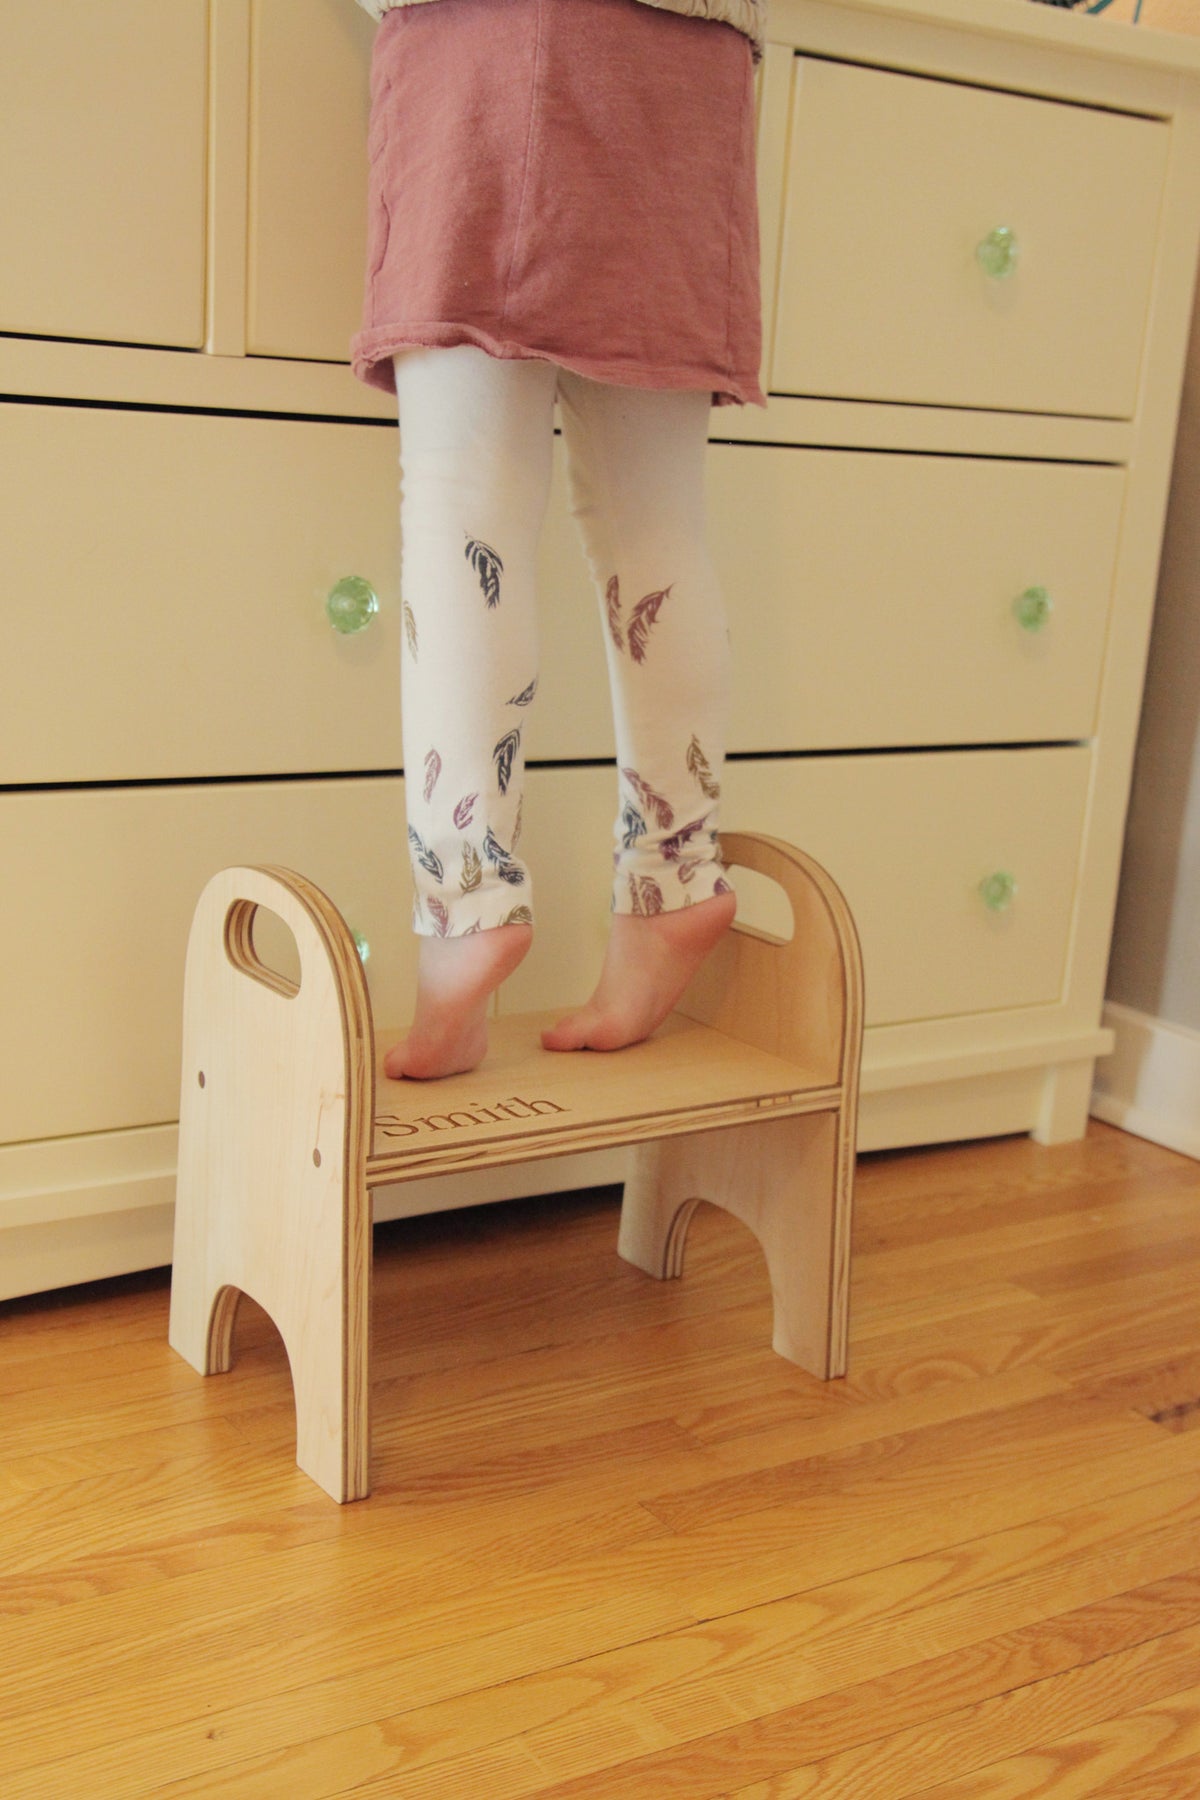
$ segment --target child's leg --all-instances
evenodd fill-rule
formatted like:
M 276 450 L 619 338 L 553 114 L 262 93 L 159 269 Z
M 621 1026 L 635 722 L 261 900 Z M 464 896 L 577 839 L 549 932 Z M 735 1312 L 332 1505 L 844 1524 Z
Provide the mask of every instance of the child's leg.
M 730 694 L 729 636 L 720 584 L 706 546 L 704 475 L 710 402 L 708 393 L 643 390 L 600 384 L 561 370 L 559 390 L 573 505 L 599 596 L 612 691 L 619 777 L 619 810 L 615 834 L 612 930 L 600 981 L 589 1003 L 542 1037 L 548 1049 L 614 1049 L 650 1034 L 669 1012 L 699 965 L 732 920 L 737 903 L 722 872 L 717 837 L 717 814 Z
M 388 1075 L 426 1078 L 473 1068 L 486 1051 L 486 1010 L 491 995 L 529 948 L 532 920 L 529 874 L 518 854 L 524 762 L 521 740 L 537 678 L 535 559 L 550 486 L 556 366 L 543 360 L 498 360 L 473 345 L 407 350 L 394 358 L 400 429 L 403 642 L 402 693 L 406 804 L 414 883 L 414 926 L 420 937 L 418 998 L 413 1028 L 384 1061 Z

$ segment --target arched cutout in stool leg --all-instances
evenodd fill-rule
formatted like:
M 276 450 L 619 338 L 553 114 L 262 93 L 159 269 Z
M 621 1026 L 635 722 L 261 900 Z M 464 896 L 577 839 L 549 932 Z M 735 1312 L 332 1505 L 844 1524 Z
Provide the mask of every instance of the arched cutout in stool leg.
M 682 1275 L 687 1228 L 700 1199 L 713 1203 L 744 1223 L 759 1242 L 766 1260 L 774 1304 L 773 1349 L 823 1380 L 845 1373 L 848 1300 L 848 1257 L 840 1237 L 843 1220 L 848 1228 L 848 1184 L 837 1168 L 838 1117 L 833 1113 L 820 1113 L 664 1140 L 637 1149 L 625 1194 L 618 1247 L 623 1258 L 662 1280 Z

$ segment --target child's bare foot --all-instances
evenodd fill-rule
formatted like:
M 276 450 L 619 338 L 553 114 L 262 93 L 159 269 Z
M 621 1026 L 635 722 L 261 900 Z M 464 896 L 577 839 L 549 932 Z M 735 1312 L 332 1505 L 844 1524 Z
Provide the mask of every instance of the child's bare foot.
M 590 1002 L 541 1034 L 543 1047 L 550 1050 L 615 1050 L 637 1042 L 650 1035 L 672 1010 L 698 968 L 734 919 L 737 899 L 730 893 L 717 895 L 692 907 L 651 916 L 615 915 L 599 982 Z
M 418 990 L 414 1021 L 406 1037 L 386 1054 L 384 1072 L 391 1078 L 432 1079 L 474 1069 L 487 1053 L 487 1003 L 502 981 L 517 967 L 531 945 L 532 927 L 514 923 L 455 938 L 421 938 L 419 947 Z

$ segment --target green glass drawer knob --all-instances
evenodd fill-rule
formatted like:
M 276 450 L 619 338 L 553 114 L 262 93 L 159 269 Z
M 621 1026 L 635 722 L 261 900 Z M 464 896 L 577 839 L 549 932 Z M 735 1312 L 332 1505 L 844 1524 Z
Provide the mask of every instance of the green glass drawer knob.
M 996 871 L 984 878 L 979 885 L 979 892 L 987 908 L 994 913 L 1005 912 L 1011 905 L 1016 893 L 1017 884 L 1012 874 L 1004 871 Z
M 348 576 L 338 581 L 330 591 L 325 604 L 326 615 L 334 630 L 343 635 L 351 635 L 363 631 L 379 611 L 378 597 L 367 581 L 360 576 Z
M 987 275 L 997 279 L 1009 276 L 1017 265 L 1017 238 L 1010 227 L 1000 226 L 992 230 L 976 247 L 976 258 Z
M 1033 632 L 1042 630 L 1049 621 L 1053 606 L 1051 597 L 1045 587 L 1033 586 L 1025 590 L 1013 603 L 1014 614 L 1023 629 Z
M 371 954 L 369 942 L 362 933 L 357 930 L 353 930 L 352 935 L 355 947 L 361 963 L 365 966 Z

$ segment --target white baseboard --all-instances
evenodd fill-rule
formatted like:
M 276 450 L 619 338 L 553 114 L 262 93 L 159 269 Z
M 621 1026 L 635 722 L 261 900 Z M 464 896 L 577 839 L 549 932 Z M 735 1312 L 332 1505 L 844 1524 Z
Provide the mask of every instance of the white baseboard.
M 1090 1110 L 1093 1115 L 1124 1130 L 1200 1160 L 1200 1033 L 1155 1018 L 1111 1001 L 1104 1006 L 1103 1023 L 1115 1033 L 1115 1049 L 1098 1063 Z

